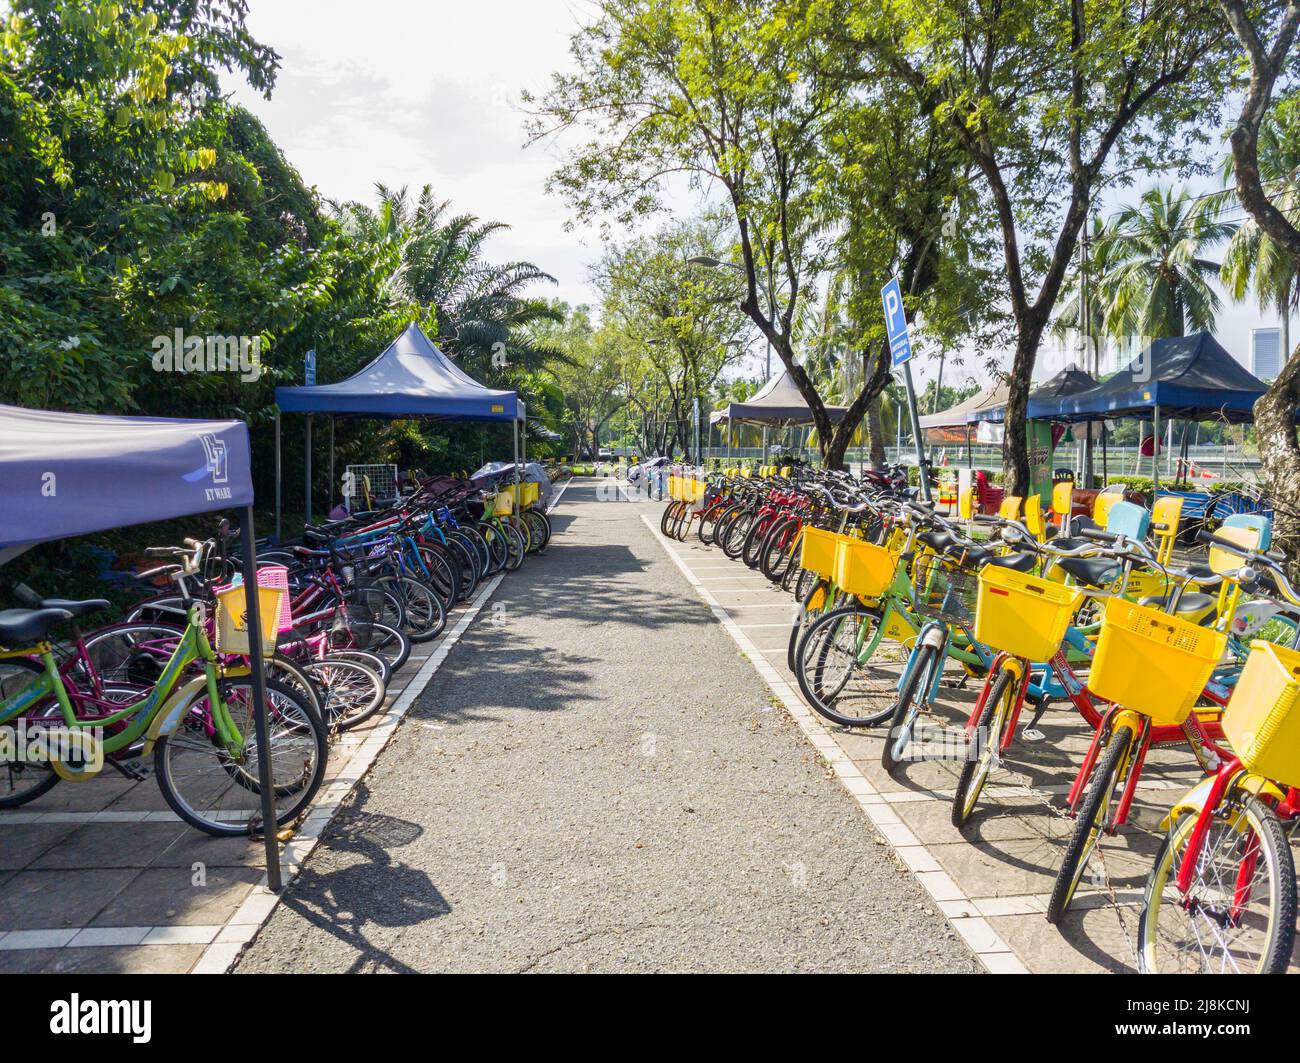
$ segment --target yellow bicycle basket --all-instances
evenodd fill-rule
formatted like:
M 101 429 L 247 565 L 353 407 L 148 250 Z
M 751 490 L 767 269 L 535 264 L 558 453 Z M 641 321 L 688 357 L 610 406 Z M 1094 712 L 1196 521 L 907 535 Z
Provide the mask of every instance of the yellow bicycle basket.
M 491 512 L 496 516 L 509 516 L 514 510 L 514 497 L 512 489 L 496 492 L 490 504 Z
M 1027 574 L 994 566 L 986 566 L 980 571 L 974 637 L 993 649 L 1035 662 L 1048 661 L 1060 647 L 1067 628 L 1082 596 L 1078 589 Z
M 245 586 L 241 584 L 216 591 L 215 630 L 215 649 L 220 653 L 247 655 L 250 651 Z M 287 593 L 282 588 L 258 586 L 260 624 L 262 631 L 262 656 L 267 659 L 274 655 L 277 644 L 282 597 Z
M 1263 641 L 1254 642 L 1222 721 L 1224 733 L 1244 766 L 1255 773 L 1289 786 L 1300 786 L 1300 713 L 1293 711 L 1300 696 L 1300 653 Z
M 1227 634 L 1208 629 L 1124 599 L 1111 598 L 1107 603 L 1100 635 L 1088 680 L 1088 689 L 1099 697 L 1147 715 L 1158 725 L 1179 725 L 1186 719 L 1224 651 Z
M 893 580 L 898 558 L 883 547 L 870 543 L 837 535 L 834 581 L 839 588 L 847 593 L 866 598 L 879 598 L 887 589 Z
M 835 564 L 837 549 L 837 541 L 842 537 L 833 532 L 805 525 L 802 532 L 800 566 L 827 580 L 833 580 L 835 573 Z

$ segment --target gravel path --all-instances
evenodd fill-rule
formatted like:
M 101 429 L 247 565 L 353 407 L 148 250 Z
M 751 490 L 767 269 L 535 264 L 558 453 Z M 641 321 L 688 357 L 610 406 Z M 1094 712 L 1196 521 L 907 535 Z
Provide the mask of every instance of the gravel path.
M 241 971 L 975 971 L 973 957 L 823 765 L 639 519 L 648 505 L 599 500 L 593 482 L 572 484 L 556 513 L 552 548 L 506 580 L 437 673 L 386 751 L 334 822 L 300 879 L 239 964 Z

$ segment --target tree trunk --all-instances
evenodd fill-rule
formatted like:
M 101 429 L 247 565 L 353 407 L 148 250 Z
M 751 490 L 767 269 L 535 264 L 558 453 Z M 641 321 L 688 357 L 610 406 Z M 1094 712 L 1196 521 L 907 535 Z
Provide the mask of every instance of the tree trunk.
M 1016 353 L 1008 382 L 1009 392 L 1004 421 L 1003 459 L 1006 494 L 1027 497 L 1030 486 L 1030 470 L 1027 440 L 1027 403 L 1037 351 L 1040 345 L 1044 322 L 1039 321 L 1025 324 L 1018 333 Z
M 1267 490 L 1275 501 L 1274 536 L 1282 548 L 1294 558 L 1300 550 L 1300 485 L 1300 445 L 1297 440 L 1295 416 L 1300 400 L 1300 347 L 1296 348 L 1280 374 L 1255 404 L 1254 412 L 1263 477 Z
M 886 463 L 886 456 L 880 397 L 879 393 L 868 406 L 867 423 L 869 454 L 869 459 L 872 468 L 878 471 L 882 469 Z

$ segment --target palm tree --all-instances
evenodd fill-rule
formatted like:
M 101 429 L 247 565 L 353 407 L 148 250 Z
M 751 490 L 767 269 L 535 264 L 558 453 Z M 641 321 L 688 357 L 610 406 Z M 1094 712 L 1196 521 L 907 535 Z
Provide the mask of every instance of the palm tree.
M 1300 273 L 1295 264 L 1251 218 L 1247 218 L 1234 235 L 1225 254 L 1221 276 L 1231 295 L 1241 301 L 1251 289 L 1263 310 L 1274 309 L 1279 313 L 1282 327 L 1283 362 L 1290 356 L 1290 314 L 1300 303 Z M 1300 226 L 1300 107 L 1275 109 L 1261 126 L 1258 141 L 1258 159 L 1260 175 L 1274 205 L 1287 216 L 1293 225 Z M 1234 180 L 1233 162 L 1230 154 L 1225 160 L 1223 174 L 1225 185 Z
M 396 190 L 378 184 L 378 208 L 355 203 L 334 206 L 343 228 L 359 239 L 396 251 L 393 268 L 385 279 L 384 290 L 395 302 L 412 304 L 435 314 L 438 344 L 477 376 L 498 375 L 503 364 L 536 370 L 549 360 L 563 359 L 563 353 L 549 340 L 542 325 L 563 321 L 563 314 L 544 299 L 525 293 L 536 282 L 555 283 L 555 278 L 528 262 L 488 263 L 483 256 L 487 238 L 509 227 L 500 222 L 483 222 L 472 214 L 451 215 L 448 201 L 438 201 L 427 184 L 413 202 L 406 187 Z
M 1103 280 L 1117 265 L 1114 242 L 1109 237 L 1109 229 L 1103 218 L 1095 217 L 1091 221 L 1088 248 L 1086 306 L 1086 319 L 1079 308 L 1084 300 L 1084 270 L 1076 268 L 1067 283 L 1070 294 L 1060 309 L 1052 325 L 1052 333 L 1063 341 L 1068 339 L 1071 333 L 1088 337 L 1094 345 L 1099 345 L 1107 333 L 1106 319 L 1110 303 L 1110 295 Z M 1098 363 L 1088 351 L 1084 361 L 1090 370 Z
M 1209 281 L 1220 273 L 1221 264 L 1205 257 L 1206 251 L 1232 236 L 1236 226 L 1216 220 L 1212 202 L 1193 198 L 1187 190 L 1156 186 L 1143 194 L 1139 204 L 1121 210 L 1106 228 L 1102 241 L 1113 265 L 1098 279 L 1102 297 L 1106 304 L 1105 327 L 1111 336 L 1137 335 L 1153 337 L 1183 336 L 1187 331 L 1212 330 L 1221 302 Z

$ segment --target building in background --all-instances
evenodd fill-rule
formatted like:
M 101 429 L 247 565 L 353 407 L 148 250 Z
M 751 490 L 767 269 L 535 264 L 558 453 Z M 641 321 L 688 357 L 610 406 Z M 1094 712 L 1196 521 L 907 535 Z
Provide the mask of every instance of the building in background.
M 1251 331 L 1251 372 L 1262 381 L 1269 382 L 1277 377 L 1281 368 L 1281 329 L 1275 328 L 1256 328 Z

